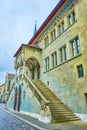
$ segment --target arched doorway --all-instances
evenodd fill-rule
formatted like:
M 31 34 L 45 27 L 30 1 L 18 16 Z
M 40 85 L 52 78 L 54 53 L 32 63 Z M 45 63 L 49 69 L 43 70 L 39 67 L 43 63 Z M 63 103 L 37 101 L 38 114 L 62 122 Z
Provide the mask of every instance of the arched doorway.
M 17 104 L 17 86 L 14 91 L 14 110 L 16 110 Z
M 29 58 L 26 62 L 25 66 L 26 64 L 26 68 L 27 66 L 31 74 L 31 79 L 39 79 L 40 77 L 40 65 L 38 61 L 34 58 Z
M 21 99 L 21 86 L 19 84 L 18 96 L 18 103 L 17 110 L 20 111 Z

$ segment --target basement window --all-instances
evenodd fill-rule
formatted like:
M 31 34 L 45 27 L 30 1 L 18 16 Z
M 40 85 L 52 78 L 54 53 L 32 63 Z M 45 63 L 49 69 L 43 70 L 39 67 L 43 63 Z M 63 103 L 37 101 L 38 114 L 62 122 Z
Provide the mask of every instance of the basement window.
M 84 93 L 85 97 L 86 105 L 87 107 L 87 93 Z

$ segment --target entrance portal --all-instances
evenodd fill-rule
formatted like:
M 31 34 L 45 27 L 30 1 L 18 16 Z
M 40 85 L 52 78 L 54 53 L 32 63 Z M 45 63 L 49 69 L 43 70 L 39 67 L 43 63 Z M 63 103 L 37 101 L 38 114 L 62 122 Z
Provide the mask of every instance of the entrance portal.
M 28 67 L 30 71 L 31 75 L 31 79 L 39 79 L 40 77 L 40 66 L 37 60 L 33 58 L 29 58 L 26 62 L 26 67 Z

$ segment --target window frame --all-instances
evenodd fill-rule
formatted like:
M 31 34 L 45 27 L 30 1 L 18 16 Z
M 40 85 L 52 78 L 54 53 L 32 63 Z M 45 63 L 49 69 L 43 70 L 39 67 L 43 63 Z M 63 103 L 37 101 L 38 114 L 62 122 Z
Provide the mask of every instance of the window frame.
M 77 54 L 80 54 L 81 52 L 80 43 L 80 39 L 79 41 L 78 35 L 75 39 L 76 47 Z
M 49 45 L 49 39 L 48 35 L 47 35 L 44 40 L 45 48 Z
M 71 53 L 72 57 L 74 57 L 80 54 L 81 54 L 81 48 L 79 36 L 78 35 L 71 40 L 70 41 Z
M 83 78 L 84 76 L 84 74 L 83 65 L 81 64 L 77 66 L 78 78 Z
M 70 26 L 74 23 L 75 23 L 77 19 L 75 10 L 71 10 L 69 14 L 67 16 L 69 26 Z
M 60 62 L 62 63 L 66 61 L 67 59 L 67 48 L 65 44 L 64 46 L 63 46 L 59 49 L 60 53 Z
M 55 52 L 51 54 L 52 63 L 52 67 L 55 67 L 57 64 L 57 51 L 55 51 Z
M 46 71 L 50 69 L 49 60 L 49 55 L 46 59 L 45 57 L 45 69 Z

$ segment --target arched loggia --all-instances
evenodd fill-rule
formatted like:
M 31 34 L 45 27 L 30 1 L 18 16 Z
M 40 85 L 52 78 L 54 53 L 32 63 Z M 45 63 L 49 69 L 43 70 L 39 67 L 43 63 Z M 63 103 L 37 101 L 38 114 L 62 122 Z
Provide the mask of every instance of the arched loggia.
M 40 65 L 38 61 L 36 60 L 38 59 L 33 58 L 29 58 L 26 62 L 25 66 L 30 70 L 31 75 L 31 79 L 39 79 L 40 77 Z

